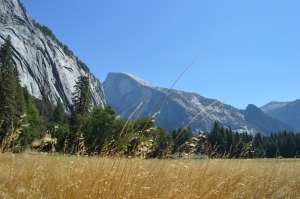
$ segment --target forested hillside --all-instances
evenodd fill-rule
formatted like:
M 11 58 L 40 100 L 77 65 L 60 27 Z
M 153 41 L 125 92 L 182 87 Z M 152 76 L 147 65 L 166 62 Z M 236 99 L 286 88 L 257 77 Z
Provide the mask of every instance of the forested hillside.
M 132 121 L 128 118 L 118 118 L 116 112 L 109 106 L 92 106 L 90 82 L 89 77 L 81 76 L 77 79 L 73 94 L 71 114 L 66 113 L 64 105 L 59 99 L 55 104 L 44 98 L 40 100 L 30 95 L 26 87 L 21 88 L 18 72 L 12 58 L 12 44 L 9 35 L 0 49 L 0 111 L 1 125 L 0 134 L 1 152 L 19 152 L 29 148 L 37 152 L 41 151 L 45 152 L 84 155 L 123 156 L 150 158 L 183 157 L 198 154 L 213 158 L 232 158 L 281 157 L 295 157 L 300 149 L 300 134 L 286 131 L 272 133 L 268 136 L 262 136 L 259 132 L 254 135 L 247 132 L 235 132 L 228 128 L 221 127 L 216 121 L 211 132 L 193 134 L 191 129 L 187 126 L 172 130 L 168 132 L 162 127 L 155 128 L 155 116 L 138 118 Z M 142 107 L 138 106 L 135 111 Z

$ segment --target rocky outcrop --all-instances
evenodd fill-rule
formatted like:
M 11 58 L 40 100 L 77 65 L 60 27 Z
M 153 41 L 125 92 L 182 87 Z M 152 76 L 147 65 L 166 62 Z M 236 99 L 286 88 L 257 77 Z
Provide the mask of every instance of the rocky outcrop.
M 266 134 L 270 134 L 271 132 L 276 133 L 285 130 L 290 131 L 295 130 L 290 126 L 282 122 L 277 119 L 270 116 L 265 113 L 260 109 L 254 105 L 253 104 L 249 104 L 246 109 L 245 114 L 245 120 L 257 126 L 263 132 Z
M 50 101 L 55 103 L 60 98 L 69 108 L 72 102 L 71 99 L 78 76 L 82 75 L 89 76 L 91 81 L 92 102 L 97 105 L 104 106 L 105 104 L 105 99 L 102 84 L 89 70 L 87 66 L 77 58 L 71 54 L 66 53 L 62 45 L 54 38 L 48 35 L 46 35 L 40 30 L 29 16 L 21 3 L 17 0 L 0 0 L 0 43 L 2 44 L 5 38 L 10 35 L 13 46 L 13 57 L 18 69 L 22 86 L 26 86 L 29 92 L 34 96 L 40 99 L 42 95 L 41 90 L 47 91 L 46 95 Z
M 221 125 L 229 128 L 229 125 L 233 130 L 246 131 L 254 133 L 260 131 L 257 127 L 246 121 L 243 114 L 237 109 L 229 105 L 218 102 L 210 106 L 215 100 L 205 98 L 195 93 L 191 93 L 175 90 L 171 90 L 163 88 L 152 88 L 146 81 L 127 73 L 109 73 L 106 79 L 103 83 L 107 104 L 111 106 L 122 117 L 129 117 L 134 112 L 141 102 L 143 103 L 140 109 L 137 110 L 133 116 L 133 118 L 144 116 L 151 116 L 158 112 L 160 112 L 155 118 L 156 125 L 164 127 L 169 130 L 185 126 L 192 120 L 194 116 L 199 115 L 189 126 L 195 131 L 210 131 L 213 125 L 214 121 L 218 121 Z
M 292 127 L 298 132 L 300 132 L 300 99 L 290 102 L 277 102 L 273 101 L 269 103 L 262 107 L 261 108 L 264 112 L 270 116 L 275 118 L 287 124 Z

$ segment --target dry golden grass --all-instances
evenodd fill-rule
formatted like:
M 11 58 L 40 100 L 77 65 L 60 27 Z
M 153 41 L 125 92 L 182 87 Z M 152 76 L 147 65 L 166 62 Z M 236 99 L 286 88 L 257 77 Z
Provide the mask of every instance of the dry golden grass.
M 300 161 L 296 159 L 270 159 L 236 160 L 208 159 L 200 160 L 150 160 L 110 158 L 77 157 L 34 155 L 22 155 L 0 154 L 0 198 L 127 198 L 231 198 L 300 198 Z

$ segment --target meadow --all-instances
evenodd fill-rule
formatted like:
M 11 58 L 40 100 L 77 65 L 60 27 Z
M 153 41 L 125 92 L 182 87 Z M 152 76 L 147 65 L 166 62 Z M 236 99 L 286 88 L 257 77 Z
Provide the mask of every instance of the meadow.
M 120 198 L 124 199 L 135 198 L 254 198 L 300 198 L 300 161 L 296 159 L 200 159 L 196 160 L 190 159 L 161 160 L 153 159 L 89 157 L 81 156 L 45 155 L 41 154 L 35 155 L 26 152 L 22 154 L 12 154 L 8 153 L 0 154 L 0 198 L 7 198 L 108 198 Z
M 269 145 L 263 145 L 262 138 L 258 133 L 253 145 L 247 133 L 234 133 L 230 131 L 226 134 L 217 123 L 211 134 L 203 134 L 193 135 L 192 130 L 188 128 L 191 123 L 209 107 L 218 102 L 214 102 L 201 111 L 183 128 L 176 129 L 170 135 L 162 128 L 155 128 L 155 116 L 157 112 L 151 117 L 139 118 L 134 121 L 130 119 L 136 111 L 144 106 L 142 101 L 128 119 L 117 119 L 117 113 L 110 107 L 95 107 L 90 113 L 90 81 L 88 77 L 80 76 L 73 95 L 73 110 L 71 114 L 67 114 L 62 102 L 58 101 L 56 106 L 46 110 L 46 103 L 30 98 L 30 94 L 17 83 L 17 74 L 12 62 L 10 36 L 6 41 L 6 49 L 7 53 L 3 60 L 11 60 L 0 65 L 8 67 L 7 74 L 2 73 L 1 87 L 0 122 L 0 198 L 10 199 L 21 198 L 38 199 L 43 198 L 82 199 L 86 198 L 117 199 L 155 198 L 159 199 L 168 198 L 264 198 L 300 198 L 300 164 L 298 159 L 243 159 L 249 157 L 267 157 Z M 296 136 L 292 133 L 283 133 L 286 138 L 276 140 L 289 140 L 289 142 L 280 142 L 282 148 L 273 147 L 275 152 L 269 157 L 280 157 L 277 152 L 280 151 L 282 157 L 294 157 L 297 150 L 295 143 L 300 143 L 300 134 Z M 203 154 L 211 158 L 199 159 L 188 159 L 189 155 L 194 153 Z M 185 157 L 181 159 L 166 159 L 178 153 Z M 181 76 L 194 62 L 192 62 L 175 81 L 170 90 Z M 289 150 L 290 156 L 283 153 Z M 25 151 L 30 145 L 31 151 Z M 58 155 L 58 151 L 66 155 Z M 166 98 L 167 93 L 160 103 Z M 219 139 L 227 137 L 227 140 Z M 77 154 L 73 156 L 68 154 Z

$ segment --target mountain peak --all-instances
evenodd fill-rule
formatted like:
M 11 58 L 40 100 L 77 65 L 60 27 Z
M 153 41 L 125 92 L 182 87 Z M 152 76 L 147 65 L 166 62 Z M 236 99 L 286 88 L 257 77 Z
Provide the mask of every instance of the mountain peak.
M 126 117 L 133 116 L 130 118 L 134 119 L 145 116 L 151 116 L 155 113 L 160 112 L 155 118 L 155 124 L 170 130 L 186 126 L 188 123 L 194 132 L 200 130 L 208 132 L 210 131 L 215 121 L 218 121 L 223 126 L 231 126 L 233 130 L 246 131 L 254 133 L 258 131 L 256 127 L 245 121 L 243 116 L 238 109 L 224 104 L 221 108 L 219 103 L 210 106 L 215 100 L 204 98 L 198 94 L 175 90 L 171 90 L 163 88 L 152 87 L 144 80 L 128 73 L 109 73 L 103 83 L 107 104 L 111 106 L 121 117 Z M 203 113 L 198 118 L 193 119 L 199 112 Z M 136 109 L 142 102 L 142 107 L 136 111 Z
M 277 132 L 285 130 L 293 130 L 293 128 L 289 126 L 289 125 L 278 120 L 270 116 L 265 113 L 260 109 L 256 106 L 252 104 L 249 104 L 246 109 L 244 119 L 245 117 L 245 120 L 255 125 L 265 133 L 268 134 L 272 132 Z
M 262 111 L 267 112 L 278 109 L 279 108 L 286 106 L 289 102 L 282 102 L 275 100 L 272 101 L 261 107 L 260 108 Z
M 271 103 L 278 103 L 280 101 L 276 100 L 272 100 Z
M 146 81 L 136 76 L 126 72 L 122 72 L 119 74 L 123 74 L 128 76 L 134 80 L 138 83 L 144 86 L 152 87 L 151 86 L 147 81 Z

